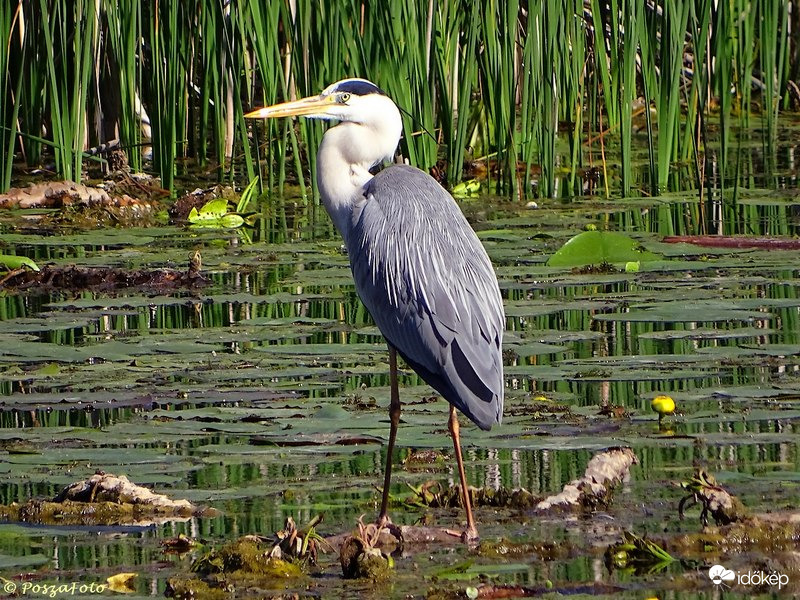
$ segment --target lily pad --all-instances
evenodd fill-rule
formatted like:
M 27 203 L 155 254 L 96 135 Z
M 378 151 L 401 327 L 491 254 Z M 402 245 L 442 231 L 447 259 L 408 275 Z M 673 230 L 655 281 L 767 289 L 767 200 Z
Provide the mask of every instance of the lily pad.
M 657 260 L 659 256 L 642 248 L 640 243 L 621 233 L 606 231 L 584 231 L 567 241 L 547 262 L 548 266 L 557 267 L 574 267 L 606 263 L 613 264 L 624 264 L 630 262 L 643 262 Z

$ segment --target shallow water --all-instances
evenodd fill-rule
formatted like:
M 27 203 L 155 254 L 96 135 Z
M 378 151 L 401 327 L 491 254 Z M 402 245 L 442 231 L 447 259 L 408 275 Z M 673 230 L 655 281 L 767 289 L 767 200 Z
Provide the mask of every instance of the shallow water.
M 75 527 L 4 525 L 0 527 L 0 575 L 12 579 L 27 571 L 35 582 L 100 582 L 121 571 L 136 572 L 139 597 L 163 596 L 168 577 L 188 571 L 190 558 L 165 555 L 159 542 L 182 532 L 212 544 L 248 533 L 272 534 L 291 516 L 300 524 L 323 512 L 322 534 L 341 533 L 376 512 L 388 430 L 388 365 L 385 344 L 354 293 L 345 255 L 322 210 L 267 202 L 249 245 L 236 233 L 194 232 L 170 227 L 43 236 L 4 234 L 5 243 L 42 263 L 185 269 L 191 252 L 200 250 L 207 287 L 156 294 L 144 290 L 29 292 L 0 296 L 0 503 L 54 496 L 63 486 L 102 469 L 166 493 L 219 509 L 222 515 L 148 527 Z M 484 556 L 462 546 L 428 548 L 398 559 L 395 578 L 382 586 L 343 582 L 335 555 L 327 555 L 309 579 L 274 593 L 330 597 L 420 597 L 432 588 L 463 589 L 483 581 L 552 587 L 555 591 L 621 597 L 718 597 L 706 573 L 715 562 L 741 570 L 784 562 L 757 550 L 736 556 L 698 550 L 652 574 L 608 571 L 602 552 L 626 530 L 657 538 L 701 529 L 697 507 L 678 520 L 679 484 L 702 465 L 755 512 L 796 507 L 800 469 L 797 428 L 800 421 L 800 253 L 795 251 L 723 250 L 662 243 L 662 234 L 689 233 L 684 225 L 698 208 L 696 200 L 674 196 L 628 201 L 542 201 L 530 210 L 492 198 L 469 199 L 462 204 L 496 266 L 508 314 L 505 348 L 508 391 L 503 425 L 485 433 L 462 420 L 468 479 L 476 486 L 525 488 L 536 494 L 551 494 L 582 473 L 593 453 L 612 446 L 631 445 L 640 460 L 608 509 L 586 516 L 536 517 L 522 510 L 479 508 L 477 514 L 482 538 L 553 543 L 560 551 L 501 558 Z M 587 224 L 626 232 L 664 259 L 641 265 L 639 272 L 581 273 L 546 266 L 547 257 Z M 419 448 L 452 452 L 446 426 L 446 405 L 407 368 L 401 378 L 404 409 L 395 464 Z M 759 192 L 745 195 L 728 232 L 799 234 L 800 225 L 790 199 Z M 409 486 L 433 479 L 455 484 L 451 460 L 423 471 L 397 466 L 392 491 L 399 500 L 409 495 Z M 459 527 L 460 510 L 413 508 L 397 504 L 391 513 L 395 522 L 413 524 L 427 513 L 438 526 Z M 675 398 L 679 412 L 659 429 L 649 401 L 662 392 Z M 602 405 L 621 406 L 619 419 L 598 415 Z M 740 586 L 731 592 L 751 596 L 753 591 Z

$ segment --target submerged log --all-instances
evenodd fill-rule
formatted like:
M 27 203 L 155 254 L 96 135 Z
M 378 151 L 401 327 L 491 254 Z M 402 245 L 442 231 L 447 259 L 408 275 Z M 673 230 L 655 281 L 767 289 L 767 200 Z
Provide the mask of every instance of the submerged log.
M 536 504 L 536 511 L 541 512 L 555 509 L 570 510 L 582 508 L 588 508 L 592 509 L 599 505 L 608 505 L 612 489 L 628 475 L 631 466 L 639 463 L 632 449 L 627 448 L 613 448 L 597 454 L 590 460 L 582 477 L 567 484 L 560 493 L 549 497 Z
M 165 495 L 156 493 L 147 488 L 135 484 L 123 475 L 118 476 L 101 472 L 97 472 L 87 480 L 71 484 L 62 490 L 54 500 L 56 503 L 68 501 L 79 502 L 107 502 L 128 503 L 138 505 L 144 505 L 160 509 L 172 510 L 180 512 L 193 511 L 195 507 L 186 499 L 174 500 Z
M 133 483 L 125 476 L 116 476 L 99 472 L 86 480 L 66 486 L 53 501 L 36 500 L 32 499 L 23 504 L 15 503 L 0 506 L 0 520 L 41 524 L 78 525 L 132 525 L 143 526 L 177 520 L 187 520 L 193 516 L 214 516 L 216 511 L 195 506 L 185 499 L 175 500 Z

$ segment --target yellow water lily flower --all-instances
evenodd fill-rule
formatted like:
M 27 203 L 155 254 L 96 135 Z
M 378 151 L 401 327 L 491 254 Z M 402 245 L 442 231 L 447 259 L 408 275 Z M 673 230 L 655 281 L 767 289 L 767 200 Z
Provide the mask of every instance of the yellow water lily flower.
M 664 416 L 673 414 L 676 407 L 674 400 L 670 396 L 664 395 L 659 395 L 654 398 L 651 403 L 652 410 L 659 414 L 659 422 Z

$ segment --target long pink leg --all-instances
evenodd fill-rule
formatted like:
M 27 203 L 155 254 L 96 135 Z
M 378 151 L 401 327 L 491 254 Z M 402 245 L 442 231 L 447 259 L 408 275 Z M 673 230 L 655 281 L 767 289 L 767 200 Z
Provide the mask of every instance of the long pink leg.
M 467 523 L 466 529 L 462 535 L 462 541 L 470 541 L 478 539 L 479 535 L 476 527 L 472 511 L 468 486 L 463 461 L 460 442 L 460 429 L 457 415 L 455 407 L 450 405 L 449 428 L 453 441 L 460 481 L 462 500 L 465 508 Z

